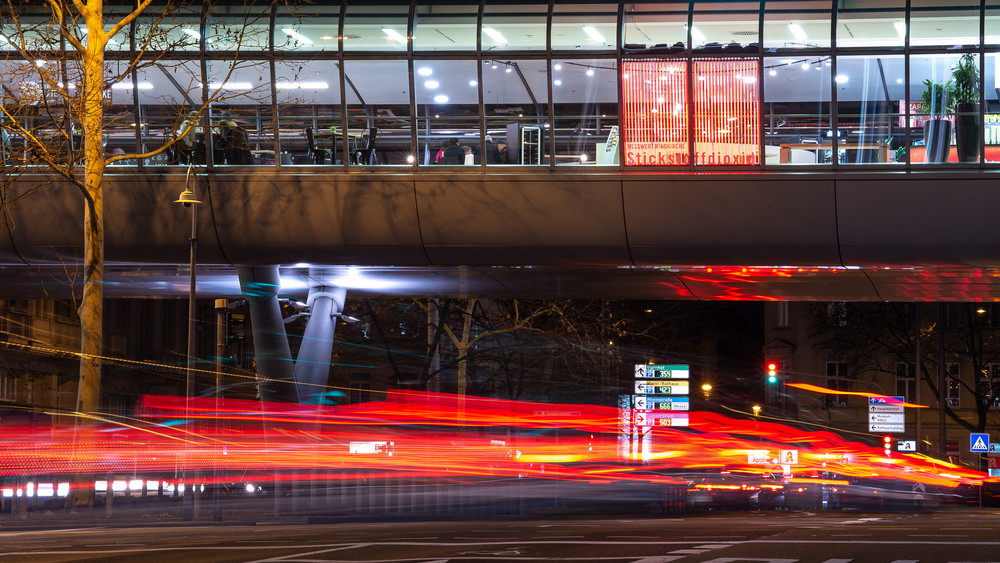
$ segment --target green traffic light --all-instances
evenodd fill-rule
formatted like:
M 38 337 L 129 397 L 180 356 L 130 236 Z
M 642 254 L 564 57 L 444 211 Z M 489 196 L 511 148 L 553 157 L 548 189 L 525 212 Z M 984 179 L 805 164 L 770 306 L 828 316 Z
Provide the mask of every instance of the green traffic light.
M 767 379 L 768 383 L 773 384 L 777 383 L 778 378 L 774 375 L 770 375 Z

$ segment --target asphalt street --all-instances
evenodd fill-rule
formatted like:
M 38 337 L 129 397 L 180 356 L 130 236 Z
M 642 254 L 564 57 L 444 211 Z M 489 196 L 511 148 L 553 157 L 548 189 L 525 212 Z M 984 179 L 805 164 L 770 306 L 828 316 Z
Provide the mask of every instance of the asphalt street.
M 1000 563 L 1000 509 L 958 509 L 920 514 L 890 513 L 724 512 L 681 517 L 550 518 L 479 517 L 441 521 L 354 521 L 348 518 L 319 523 L 297 520 L 210 524 L 119 523 L 105 526 L 38 525 L 0 520 L 0 561 L 37 562 L 246 562 L 263 563 L 328 562 L 393 562 L 456 563 L 468 561 L 581 561 L 639 563 L 729 563 L 750 562 L 789 563 Z

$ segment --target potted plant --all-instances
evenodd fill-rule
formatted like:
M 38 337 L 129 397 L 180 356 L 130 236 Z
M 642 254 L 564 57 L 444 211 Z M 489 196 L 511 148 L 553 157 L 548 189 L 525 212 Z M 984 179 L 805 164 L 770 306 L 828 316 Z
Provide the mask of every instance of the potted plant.
M 950 150 L 951 128 L 951 122 L 949 118 L 951 111 L 951 97 L 952 85 L 951 81 L 944 83 L 936 82 L 926 78 L 923 82 L 925 89 L 921 95 L 921 104 L 922 110 L 927 116 L 923 126 L 924 130 L 924 140 L 926 147 L 924 162 L 934 163 L 947 162 Z
M 980 147 L 982 136 L 982 129 L 979 124 L 980 80 L 980 73 L 977 63 L 977 56 L 971 53 L 963 54 L 952 70 L 952 78 L 953 86 L 951 91 L 956 117 L 955 121 L 956 145 L 959 162 L 978 162 L 980 154 Z

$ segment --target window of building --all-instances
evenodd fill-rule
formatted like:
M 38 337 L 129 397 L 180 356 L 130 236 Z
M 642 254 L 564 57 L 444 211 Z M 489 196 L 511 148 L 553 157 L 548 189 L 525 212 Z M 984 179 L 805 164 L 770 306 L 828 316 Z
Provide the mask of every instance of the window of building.
M 980 379 L 980 387 L 984 395 L 984 399 L 987 405 L 996 408 L 1000 408 L 1000 363 L 992 363 L 987 366 L 986 375 Z
M 16 401 L 16 378 L 4 369 L 5 370 L 0 370 L 0 400 L 5 401 Z
M 789 302 L 785 301 L 775 303 L 774 314 L 775 314 L 774 323 L 775 328 L 789 328 Z
M 945 367 L 946 385 L 946 397 L 947 405 L 954 408 L 961 407 L 960 394 L 961 387 L 960 380 L 960 365 L 957 363 L 947 363 Z
M 828 322 L 832 325 L 842 327 L 847 326 L 848 319 L 846 303 L 840 302 L 831 302 L 826 305 L 826 310 Z
M 849 374 L 847 362 L 828 361 L 825 364 L 826 380 L 826 387 L 832 389 L 839 391 L 851 391 L 853 387 L 853 382 L 848 379 Z M 828 395 L 828 402 L 829 406 L 849 406 L 850 400 L 850 395 L 841 395 Z
M 909 401 L 914 397 L 916 380 L 913 363 L 905 362 L 897 362 L 895 372 L 896 372 L 895 383 L 895 396 L 903 396 L 905 401 Z

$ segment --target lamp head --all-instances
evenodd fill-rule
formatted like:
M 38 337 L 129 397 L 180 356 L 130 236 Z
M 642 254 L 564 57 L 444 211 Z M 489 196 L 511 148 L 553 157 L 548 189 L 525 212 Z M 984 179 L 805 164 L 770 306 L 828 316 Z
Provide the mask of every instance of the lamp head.
M 191 191 L 185 188 L 180 195 L 178 200 L 175 200 L 175 203 L 182 203 L 185 207 L 189 207 L 193 204 L 198 204 L 203 203 L 196 199 L 195 194 Z

